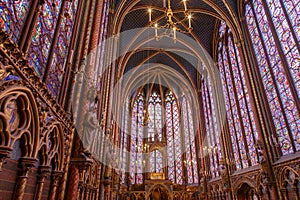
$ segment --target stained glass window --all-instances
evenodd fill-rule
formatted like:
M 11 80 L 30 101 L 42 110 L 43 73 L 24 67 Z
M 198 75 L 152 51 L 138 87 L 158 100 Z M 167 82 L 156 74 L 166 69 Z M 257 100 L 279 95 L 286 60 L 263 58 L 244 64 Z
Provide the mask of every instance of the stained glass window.
M 105 46 L 107 46 L 106 39 L 108 29 L 108 25 L 110 13 L 110 8 L 109 10 L 110 4 L 109 6 L 110 1 L 104 1 L 102 19 L 100 31 L 99 38 L 99 43 L 98 48 L 99 46 L 100 51 L 98 51 L 98 55 L 100 63 L 105 61 L 104 56 L 106 55 Z M 96 79 L 98 84 L 98 89 L 100 86 L 100 82 L 102 81 L 97 80 L 97 79 L 102 76 L 97 75 L 100 74 L 104 71 L 103 70 L 107 67 L 105 64 L 99 64 L 99 65 L 96 69 L 95 78 Z
M 219 156 L 221 155 L 220 138 L 220 132 L 218 131 L 216 114 L 214 98 L 213 97 L 212 88 L 211 84 L 210 77 L 205 75 L 202 80 L 203 103 L 203 107 L 205 120 L 205 128 L 206 132 L 204 145 L 203 149 L 203 153 L 209 157 L 210 169 L 210 173 L 212 177 L 213 178 L 217 177 L 220 175 L 219 168 Z
M 300 147 L 300 115 L 299 117 L 300 77 L 299 30 L 300 30 L 299 19 L 299 2 L 294 0 L 289 1 L 269 0 L 265 2 L 258 0 L 253 0 L 248 3 L 245 10 L 246 20 L 253 47 L 256 57 L 257 64 L 261 77 L 269 107 L 273 119 L 274 129 L 276 134 L 270 136 L 275 143 L 279 143 L 281 147 L 280 153 L 284 155 L 299 151 Z
M 184 149 L 186 159 L 184 161 L 187 171 L 187 179 L 188 183 L 198 183 L 198 178 L 197 161 L 195 141 L 196 139 L 196 132 L 195 132 L 193 123 L 193 121 L 194 123 L 192 110 L 189 103 L 185 96 L 182 96 L 181 108 L 183 125 L 184 137 L 185 148 Z
M 154 135 L 157 134 L 160 141 L 162 138 L 162 120 L 161 115 L 162 117 L 161 98 L 157 92 L 153 92 L 149 99 L 149 103 L 148 108 L 150 120 L 148 126 L 148 137 L 154 139 Z
M 239 169 L 245 168 L 257 164 L 257 154 L 255 146 L 255 142 L 257 138 L 257 132 L 252 109 L 250 105 L 249 95 L 244 73 L 241 64 L 241 60 L 239 51 L 234 43 L 233 37 L 231 31 L 224 22 L 221 22 L 218 48 L 218 63 L 222 81 L 228 120 L 230 136 L 232 145 L 233 155 L 236 164 L 236 168 Z M 210 161 L 214 163 L 214 160 Z
M 131 112 L 130 161 L 129 166 L 130 175 L 132 184 L 142 183 L 143 179 L 142 174 L 146 168 L 152 172 L 163 172 L 170 181 L 177 184 L 181 184 L 186 183 L 191 184 L 198 183 L 198 176 L 196 148 L 194 122 L 192 110 L 188 100 L 183 95 L 183 97 L 180 103 L 171 91 L 167 91 L 162 97 L 158 92 L 152 91 L 147 99 L 142 92 L 135 98 Z M 166 143 L 166 151 L 156 146 L 151 150 L 151 144 L 157 144 L 157 142 Z M 148 110 L 150 120 L 148 124 L 144 124 L 145 110 L 146 106 Z M 121 143 L 120 147 L 124 146 L 124 136 L 121 136 L 120 143 Z M 149 167 L 145 165 L 146 163 L 145 159 L 148 159 Z M 165 116 L 165 121 L 163 125 L 162 116 Z M 147 145 L 142 143 L 145 141 L 150 141 Z M 179 114 L 181 109 L 182 115 Z M 146 149 L 147 155 L 145 155 L 145 150 Z M 185 170 L 187 173 L 185 176 Z
M 51 45 L 56 27 L 57 22 L 61 7 L 62 0 L 45 0 L 45 2 L 43 5 L 35 27 L 30 48 L 28 53 L 29 57 L 30 64 L 34 67 L 39 76 L 43 76 L 45 68 L 48 58 Z M 59 62 L 57 57 L 55 62 Z
M 29 10 L 31 1 L 29 0 L 21 0 L 17 1 L 7 0 L 2 0 L 0 3 L 0 27 L 6 31 L 11 37 L 12 40 L 17 43 L 20 37 L 22 30 L 24 24 Z
M 144 105 L 145 97 L 143 93 L 140 93 L 137 98 L 134 104 L 132 112 L 131 131 L 130 148 L 130 172 L 131 182 L 134 184 L 141 184 L 143 181 L 143 174 L 142 176 L 143 169 L 143 165 L 142 161 L 143 159 L 142 155 L 143 145 L 143 127 L 142 125 L 143 121 L 142 116 L 143 118 Z
M 150 172 L 163 172 L 163 159 L 161 151 L 155 150 L 151 152 L 150 157 L 150 162 L 151 166 L 150 168 Z
M 64 68 L 65 66 L 68 53 L 68 48 L 71 40 L 72 32 L 75 20 L 77 8 L 78 6 L 78 0 L 76 0 L 72 2 L 67 1 L 64 7 L 64 13 L 61 24 L 59 26 L 59 33 L 57 43 L 54 49 L 54 52 L 52 62 L 49 73 L 49 75 L 47 78 L 47 83 L 48 89 L 52 92 L 53 96 L 58 96 L 59 94 L 60 89 L 64 72 Z
M 121 182 L 124 183 L 125 183 L 126 179 L 125 173 L 127 170 L 128 151 L 128 141 L 129 137 L 128 137 L 130 121 L 129 112 L 129 99 L 127 99 L 125 103 L 124 107 L 122 111 L 122 115 L 121 119 L 122 121 L 120 127 L 121 127 L 120 142 L 120 170 L 122 175 L 121 176 Z
M 178 105 L 172 92 L 170 91 L 166 96 L 165 100 L 166 102 L 166 124 L 167 138 L 168 166 L 168 178 L 173 182 L 178 184 L 182 184 L 183 182 L 183 177 L 182 148 L 182 142 L 180 129 L 179 114 L 179 110 Z

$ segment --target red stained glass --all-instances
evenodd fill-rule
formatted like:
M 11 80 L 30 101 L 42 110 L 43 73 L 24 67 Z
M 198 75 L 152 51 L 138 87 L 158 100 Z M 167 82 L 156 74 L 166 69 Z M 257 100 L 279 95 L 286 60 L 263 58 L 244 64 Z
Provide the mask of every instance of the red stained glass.
M 42 7 L 40 14 L 38 18 L 37 23 L 34 29 L 31 46 L 28 53 L 29 57 L 30 64 L 34 67 L 38 75 L 42 76 L 44 73 L 49 54 L 52 41 L 53 41 L 54 32 L 56 27 L 57 22 L 59 13 L 61 8 L 61 2 L 63 1 L 57 0 L 53 1 L 49 0 L 46 0 Z
M 67 57 L 73 28 L 75 20 L 78 4 L 78 0 L 71 2 L 67 1 L 64 8 L 64 16 L 59 28 L 59 32 L 58 39 L 57 43 L 54 49 L 53 61 L 52 62 L 50 69 L 49 77 L 47 77 L 47 83 L 48 89 L 52 92 L 53 96 L 57 97 L 59 94 L 61 87 L 63 77 L 65 68 L 66 61 Z
M 29 9 L 31 4 L 31 0 L 21 0 L 17 1 L 7 0 L 2 0 L 0 3 L 0 27 L 4 30 L 10 35 L 12 40 L 17 43 L 20 37 Z
M 268 6 L 267 11 L 263 3 L 257 0 L 253 0 L 252 4 L 247 4 L 245 13 L 253 46 L 266 93 L 268 101 L 279 142 L 281 146 L 282 153 L 286 155 L 294 152 L 293 145 L 297 152 L 300 147 L 299 138 L 300 136 L 299 111 L 295 106 L 300 96 L 300 69 L 299 50 L 296 45 L 299 44 L 299 13 L 297 13 L 297 7 L 299 2 L 289 0 L 281 2 L 277 0 L 268 0 L 266 5 Z M 297 97 L 293 96 L 291 84 L 294 86 Z M 272 21 L 268 21 L 266 11 L 270 14 Z M 280 41 L 280 45 L 275 44 L 275 37 Z M 276 33 L 271 31 L 271 26 L 274 26 Z M 292 81 L 288 81 L 288 76 L 292 77 Z M 286 62 L 288 70 L 283 66 Z M 281 50 L 283 54 L 278 51 Z
M 257 155 L 255 145 L 256 138 L 258 137 L 252 109 L 250 105 L 248 90 L 246 84 L 245 75 L 242 66 L 239 50 L 234 43 L 231 31 L 227 28 L 224 34 L 224 22 L 222 22 L 220 28 L 219 34 L 218 63 L 222 81 L 226 108 L 227 112 L 227 116 L 231 138 L 233 153 L 237 169 L 245 168 L 257 164 Z

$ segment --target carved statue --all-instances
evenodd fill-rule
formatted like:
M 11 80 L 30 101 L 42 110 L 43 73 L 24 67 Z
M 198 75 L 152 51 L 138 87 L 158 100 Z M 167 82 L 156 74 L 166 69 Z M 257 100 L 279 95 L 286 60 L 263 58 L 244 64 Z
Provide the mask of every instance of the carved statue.
M 5 113 L 7 117 L 9 125 L 9 129 L 11 132 L 15 131 L 18 127 L 19 126 L 20 118 L 17 109 L 18 109 L 16 100 L 12 100 L 8 102 L 5 111 Z
M 84 119 L 82 135 L 82 140 L 84 151 L 87 151 L 91 153 L 95 150 L 95 148 L 94 146 L 96 145 L 95 141 L 95 137 L 98 131 L 99 125 L 97 118 L 96 109 L 95 110 L 92 106 L 86 114 Z
M 258 162 L 260 165 L 261 170 L 262 174 L 262 178 L 261 180 L 263 185 L 265 186 L 269 186 L 270 184 L 270 178 L 268 174 L 267 165 L 267 161 L 263 153 L 264 149 L 263 144 L 261 140 L 257 140 L 255 145 L 258 153 Z
M 266 159 L 263 153 L 264 150 L 262 141 L 258 140 L 257 140 L 256 144 L 256 148 L 258 153 L 258 163 L 260 164 L 261 170 L 265 173 L 267 173 Z
M 221 176 L 224 189 L 228 189 L 229 185 L 228 170 L 228 168 L 227 168 L 225 160 L 224 161 L 221 157 L 220 162 L 220 174 Z
M 4 59 L 0 62 L 0 80 L 5 80 L 5 78 L 9 76 L 13 71 L 13 66 L 9 65 L 8 61 L 6 58 Z

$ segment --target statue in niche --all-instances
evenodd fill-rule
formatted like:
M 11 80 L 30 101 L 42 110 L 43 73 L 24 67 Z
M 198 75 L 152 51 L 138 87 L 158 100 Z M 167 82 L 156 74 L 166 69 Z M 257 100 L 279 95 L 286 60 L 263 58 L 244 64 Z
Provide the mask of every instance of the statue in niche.
M 95 151 L 96 139 L 97 141 L 96 137 L 98 132 L 99 126 L 99 122 L 98 122 L 96 109 L 94 107 L 90 107 L 89 111 L 86 114 L 84 118 L 83 128 L 82 135 L 82 140 L 84 151 L 85 152 L 93 153 Z
M 267 165 L 267 161 L 264 155 L 264 151 L 263 142 L 261 140 L 257 140 L 255 145 L 257 150 L 258 158 L 258 162 L 260 165 L 261 171 L 266 174 L 268 174 Z
M 18 113 L 18 109 L 17 102 L 14 98 L 7 103 L 7 105 L 5 111 L 6 116 L 7 116 L 9 126 L 9 130 L 12 132 L 15 131 L 18 127 L 20 122 L 20 118 Z
M 4 58 L 0 63 L 0 80 L 8 81 L 11 80 L 20 80 L 20 78 L 18 76 L 14 75 L 14 69 L 12 65 L 9 65 L 9 62 L 7 58 Z
M 224 189 L 228 189 L 229 186 L 228 167 L 226 164 L 226 161 L 222 158 L 220 158 L 220 175 L 222 180 L 223 186 Z

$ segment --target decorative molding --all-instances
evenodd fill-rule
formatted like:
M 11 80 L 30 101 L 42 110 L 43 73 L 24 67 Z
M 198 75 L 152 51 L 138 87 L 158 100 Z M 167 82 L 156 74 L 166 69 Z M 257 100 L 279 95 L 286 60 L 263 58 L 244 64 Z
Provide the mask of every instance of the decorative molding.
M 35 94 L 40 98 L 43 102 L 64 125 L 72 132 L 73 123 L 64 110 L 57 102 L 48 89 L 45 83 L 41 81 L 39 76 L 36 73 L 34 69 L 30 66 L 28 61 L 23 53 L 19 50 L 17 45 L 13 43 L 8 34 L 0 28 L 0 54 L 2 58 L 1 61 L 3 65 L 2 59 L 5 60 L 5 63 L 9 63 L 9 69 L 13 68 L 16 74 L 20 76 L 20 77 L 33 92 Z

